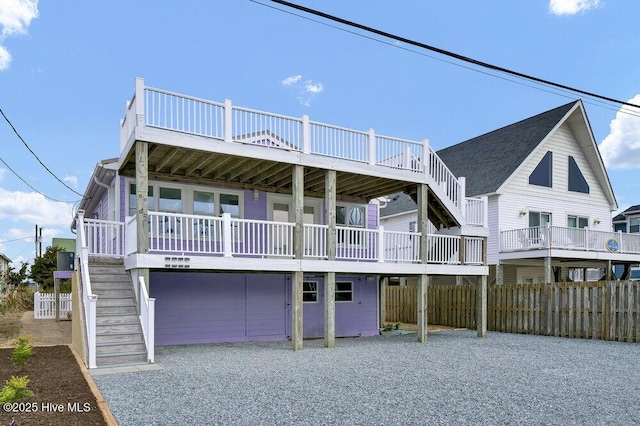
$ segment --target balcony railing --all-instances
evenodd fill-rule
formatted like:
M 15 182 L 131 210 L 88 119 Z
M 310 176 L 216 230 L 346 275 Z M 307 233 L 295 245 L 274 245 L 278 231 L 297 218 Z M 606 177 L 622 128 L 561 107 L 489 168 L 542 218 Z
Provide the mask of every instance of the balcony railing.
M 610 232 L 596 231 L 585 228 L 580 229 L 574 228 L 551 226 L 540 226 L 502 231 L 500 235 L 501 251 L 506 252 L 535 250 L 542 249 L 559 249 L 604 252 L 640 254 L 640 235 L 617 232 Z
M 218 217 L 158 212 L 148 212 L 149 249 L 151 253 L 201 255 L 230 257 L 293 258 L 294 223 L 233 218 L 228 214 Z M 337 226 L 336 231 L 335 259 L 347 261 L 363 261 L 397 263 L 420 263 L 419 247 L 421 237 L 420 233 L 387 231 L 382 227 L 371 229 Z M 482 264 L 482 238 L 475 238 L 434 234 L 428 234 L 427 262 L 443 264 Z M 327 259 L 327 225 L 305 224 L 303 230 L 304 258 Z M 125 224 L 119 224 L 118 229 L 124 229 L 125 234 L 120 240 L 117 253 L 129 255 L 136 252 L 136 220 L 129 217 Z M 101 256 L 113 252 L 110 245 L 95 244 L 88 246 L 88 255 Z M 91 229 L 105 221 L 83 219 L 84 229 Z M 460 260 L 460 244 L 464 244 L 464 261 Z
M 461 184 L 426 141 L 419 142 L 378 135 L 373 130 L 361 131 L 310 121 L 308 116 L 292 117 L 234 106 L 229 99 L 221 103 L 150 87 L 145 87 L 143 79 L 137 79 L 135 94 L 127 106 L 125 116 L 121 123 L 121 149 L 129 139 L 136 126 L 146 126 L 223 140 L 228 142 L 260 144 L 271 148 L 297 151 L 414 172 L 429 175 L 457 209 L 462 207 L 464 195 Z

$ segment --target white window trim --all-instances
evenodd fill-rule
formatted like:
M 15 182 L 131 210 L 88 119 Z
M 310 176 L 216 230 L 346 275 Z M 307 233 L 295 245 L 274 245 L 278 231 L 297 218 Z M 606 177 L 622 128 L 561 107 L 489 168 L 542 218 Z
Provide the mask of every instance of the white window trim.
M 215 193 L 215 215 L 197 214 L 199 216 L 221 217 L 219 213 L 220 203 L 220 193 L 238 196 L 239 210 L 239 217 L 244 219 L 244 191 L 224 188 L 199 185 L 178 184 L 169 182 L 157 181 L 149 181 L 148 186 L 153 187 L 153 205 L 148 207 L 150 211 L 159 212 L 158 208 L 159 204 L 159 187 L 168 188 L 181 189 L 182 212 L 174 212 L 180 214 L 186 214 L 193 215 L 194 191 Z M 130 184 L 136 184 L 135 179 L 127 179 L 125 185 L 126 190 L 125 203 L 125 216 L 129 216 L 130 206 Z
M 336 289 L 334 293 L 351 293 L 351 300 L 347 301 L 341 301 L 335 300 L 335 302 L 336 303 L 353 303 L 355 299 L 354 296 L 354 290 L 355 286 L 354 285 L 354 281 L 348 280 L 337 280 L 335 289 Z M 338 283 L 348 283 L 352 286 L 350 292 L 344 291 L 338 291 Z M 335 296 L 334 294 L 334 300 Z
M 303 281 L 303 304 L 315 304 L 319 303 L 319 289 L 318 291 L 319 285 L 319 280 L 306 279 L 304 280 Z M 304 293 L 311 294 L 315 292 L 308 291 L 304 291 L 304 283 L 306 282 L 311 283 L 315 283 L 316 287 L 315 293 L 316 295 L 316 300 L 314 301 L 304 301 Z

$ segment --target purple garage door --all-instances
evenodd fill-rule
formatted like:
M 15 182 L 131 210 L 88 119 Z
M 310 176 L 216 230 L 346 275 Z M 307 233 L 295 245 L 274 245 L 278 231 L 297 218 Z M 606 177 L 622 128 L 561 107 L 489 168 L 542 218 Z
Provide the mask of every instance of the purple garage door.
M 150 279 L 150 293 L 156 300 L 155 340 L 157 345 L 249 341 L 282 340 L 286 339 L 285 328 L 286 323 L 285 306 L 285 275 L 249 274 L 230 274 L 152 271 Z

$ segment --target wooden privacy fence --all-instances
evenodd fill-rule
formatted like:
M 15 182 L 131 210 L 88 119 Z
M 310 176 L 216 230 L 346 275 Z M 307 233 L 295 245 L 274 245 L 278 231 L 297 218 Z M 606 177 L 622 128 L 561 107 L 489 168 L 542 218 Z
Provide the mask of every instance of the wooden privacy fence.
M 55 310 L 55 293 L 44 293 L 36 292 L 34 295 L 34 319 L 56 319 Z M 59 318 L 66 319 L 68 312 L 72 312 L 71 299 L 71 293 L 60 293 L 60 297 Z
M 606 282 L 574 282 L 570 283 L 489 285 L 487 292 L 487 329 L 493 331 L 547 335 L 565 337 L 640 342 L 640 281 L 610 281 Z M 428 286 L 428 323 L 476 329 L 476 285 L 462 285 L 458 286 Z M 388 287 L 386 305 L 386 321 L 416 322 L 416 286 Z

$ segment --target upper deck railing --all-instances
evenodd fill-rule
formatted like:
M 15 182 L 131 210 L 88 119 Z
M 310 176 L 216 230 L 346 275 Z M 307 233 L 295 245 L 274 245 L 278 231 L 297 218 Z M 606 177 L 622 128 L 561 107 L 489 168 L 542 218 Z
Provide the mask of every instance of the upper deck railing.
M 523 251 L 543 249 L 560 249 L 602 252 L 640 254 L 640 235 L 615 232 L 594 231 L 587 228 L 573 228 L 553 226 L 540 226 L 519 229 L 507 230 L 500 232 L 500 250 L 504 252 Z
M 125 116 L 121 124 L 121 150 L 137 126 L 146 126 L 223 140 L 228 142 L 262 144 L 272 148 L 297 151 L 425 174 L 431 177 L 459 210 L 464 202 L 464 191 L 458 180 L 430 146 L 427 140 L 420 142 L 379 135 L 371 129 L 367 131 L 354 130 L 312 121 L 305 115 L 300 118 L 281 115 L 235 106 L 228 99 L 221 103 L 150 87 L 145 87 L 143 79 L 136 79 L 136 93 L 127 105 Z

